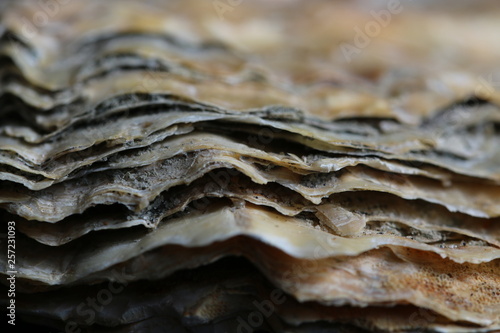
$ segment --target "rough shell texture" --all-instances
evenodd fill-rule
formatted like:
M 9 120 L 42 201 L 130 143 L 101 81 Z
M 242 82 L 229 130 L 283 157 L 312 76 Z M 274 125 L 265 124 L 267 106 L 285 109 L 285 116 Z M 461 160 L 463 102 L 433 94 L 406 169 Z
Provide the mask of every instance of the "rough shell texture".
M 343 332 L 373 330 L 384 332 L 492 332 L 500 329 L 500 94 L 493 75 L 498 68 L 500 15 L 493 0 L 429 2 L 298 0 L 262 1 L 128 0 L 50 1 L 0 1 L 0 219 L 16 223 L 16 265 L 0 255 L 1 274 L 16 269 L 16 306 L 20 319 L 61 329 L 75 324 L 89 332 L 260 331 L 279 332 Z M 113 298 L 90 321 L 82 309 L 86 298 L 109 293 Z M 5 289 L 0 295 L 2 307 L 10 303 Z M 0 243 L 5 249 L 10 239 L 2 237 Z M 276 301 L 277 292 L 287 301 Z

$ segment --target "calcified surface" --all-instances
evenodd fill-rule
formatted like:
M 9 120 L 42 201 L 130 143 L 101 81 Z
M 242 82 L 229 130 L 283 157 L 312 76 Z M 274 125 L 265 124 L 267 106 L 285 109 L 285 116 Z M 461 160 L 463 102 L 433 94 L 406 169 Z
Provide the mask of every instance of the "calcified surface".
M 67 1 L 63 2 L 10 1 L 0 2 L 0 220 L 16 222 L 16 307 L 19 320 L 60 330 L 76 327 L 85 332 L 354 332 L 492 332 L 500 330 L 500 95 L 493 79 L 500 57 L 500 12 L 493 1 L 400 2 L 349 1 L 196 1 L 192 0 L 102 1 Z M 88 297 L 112 295 L 95 311 L 83 307 Z M 6 256 L 0 256 L 0 266 L 5 277 L 9 263 Z M 379 31 L 363 38 L 356 34 L 371 27 Z M 0 304 L 8 305 L 7 288 L 3 286 Z

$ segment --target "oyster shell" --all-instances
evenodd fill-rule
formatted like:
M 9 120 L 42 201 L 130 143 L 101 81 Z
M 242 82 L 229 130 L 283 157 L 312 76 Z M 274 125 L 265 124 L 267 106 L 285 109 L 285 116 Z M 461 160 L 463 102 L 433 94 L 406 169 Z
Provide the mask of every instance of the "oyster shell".
M 210 321 L 214 321 L 221 325 L 222 317 L 247 319 L 251 312 L 260 309 L 273 310 L 273 315 L 265 320 L 267 329 L 281 330 L 286 329 L 295 331 L 296 326 L 321 320 L 328 321 L 330 330 L 337 324 L 348 322 L 363 328 L 395 331 L 400 330 L 421 329 L 425 318 L 429 319 L 424 328 L 437 329 L 443 332 L 458 332 L 467 330 L 477 332 L 485 330 L 474 326 L 457 327 L 448 319 L 432 311 L 410 306 L 391 307 L 383 306 L 373 306 L 362 308 L 347 306 L 329 307 L 316 302 L 299 303 L 292 296 L 272 287 L 257 270 L 245 263 L 226 259 L 210 266 L 194 269 L 189 275 L 182 271 L 167 278 L 148 283 L 134 282 L 129 283 L 126 288 L 116 283 L 72 288 L 50 292 L 48 298 L 35 294 L 21 296 L 24 307 L 28 309 L 26 313 L 41 321 L 44 317 L 59 321 L 61 329 L 66 325 L 62 322 L 71 320 L 77 326 L 99 331 L 97 325 L 105 325 L 109 331 L 113 325 L 126 331 L 133 327 L 146 327 L 150 330 L 158 325 L 166 328 L 170 318 L 176 318 L 196 332 L 197 326 Z M 96 295 L 103 289 L 110 289 L 115 290 L 123 290 L 101 311 L 96 312 L 94 319 L 90 321 L 87 314 L 78 314 L 77 307 L 86 295 Z M 236 320 L 229 329 L 236 331 L 241 322 Z M 125 309 L 119 304 L 129 303 L 129 308 Z M 181 319 L 189 312 L 189 320 Z M 169 323 L 175 327 L 182 324 Z M 409 316 L 415 319 L 408 323 Z M 272 303 L 266 302 L 272 298 Z
M 493 332 L 500 329 L 500 92 L 488 77 L 497 69 L 500 52 L 497 36 L 488 32 L 500 30 L 500 17 L 491 0 L 480 0 L 471 5 L 455 0 L 456 9 L 428 2 L 391 4 L 332 1 L 260 1 L 244 2 L 178 0 L 51 2 L 5 1 L 0 6 L 0 219 L 16 222 L 16 308 L 22 320 L 65 330 L 78 327 L 90 332 L 255 331 L 286 332 L 360 331 L 376 329 L 381 332 Z M 92 313 L 81 311 L 87 296 L 109 292 L 111 300 Z M 3 276 L 12 268 L 6 256 L 0 258 Z M 364 33 L 369 43 L 361 48 L 356 45 L 363 38 L 352 34 Z M 363 30 L 380 24 L 376 37 Z M 3 307 L 10 303 L 5 291 L 0 297 Z M 283 295 L 283 302 L 273 302 L 273 293 Z M 260 314 L 259 324 L 244 322 Z M 0 245 L 7 247 L 8 237 L 0 237 Z M 109 289 L 123 283 L 116 294 Z

